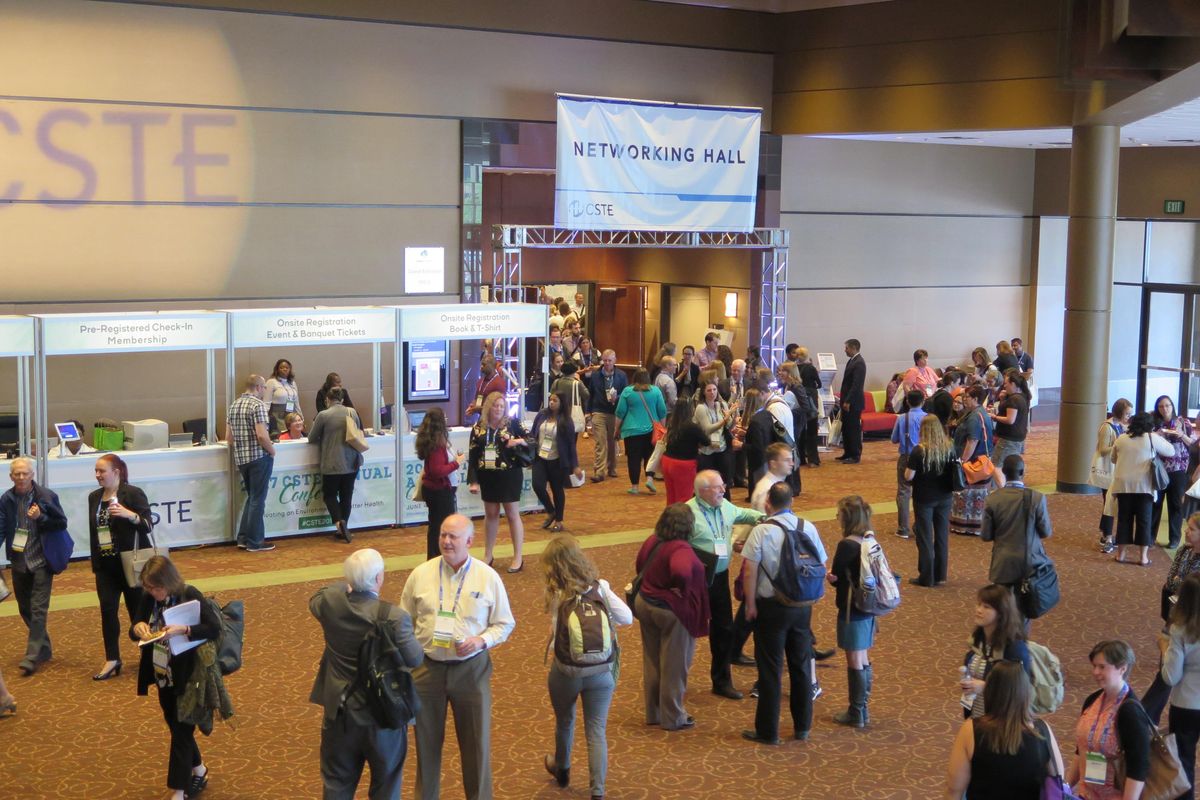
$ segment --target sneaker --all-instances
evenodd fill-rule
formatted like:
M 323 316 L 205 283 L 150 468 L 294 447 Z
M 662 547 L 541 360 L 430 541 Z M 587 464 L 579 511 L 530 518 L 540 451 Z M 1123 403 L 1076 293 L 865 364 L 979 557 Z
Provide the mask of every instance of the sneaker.
M 895 535 L 902 539 L 910 539 L 911 537 L 910 533 L 906 531 L 897 529 L 895 532 Z
M 626 492 L 631 495 L 635 495 L 639 494 L 639 489 L 635 486 L 631 486 Z
M 264 542 L 258 545 L 247 545 L 245 549 L 248 552 L 252 552 L 252 553 L 273 551 L 277 547 L 274 543 Z
M 237 548 L 243 550 L 247 549 L 247 544 L 243 541 L 238 541 L 237 544 Z
M 6 583 L 0 577 L 0 602 L 8 598 L 12 593 Z
M 656 494 L 657 491 L 654 479 L 651 477 L 646 480 L 644 485 L 648 491 L 652 494 Z
M 1102 543 L 1100 547 L 1100 551 L 1104 554 L 1110 554 L 1116 551 L 1117 546 L 1114 541 L 1107 541 Z
M 818 681 L 814 681 L 812 684 L 812 700 L 814 701 L 818 698 L 823 694 L 823 690 Z

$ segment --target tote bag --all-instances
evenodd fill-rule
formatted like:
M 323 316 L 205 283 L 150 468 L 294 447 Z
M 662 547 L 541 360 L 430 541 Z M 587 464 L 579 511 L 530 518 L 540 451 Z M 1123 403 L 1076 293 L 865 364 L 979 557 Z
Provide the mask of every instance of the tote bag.
M 572 379 L 572 397 L 571 418 L 575 428 L 576 433 L 580 433 L 585 430 L 586 422 L 585 414 L 580 402 L 579 391 L 579 381 Z
M 135 534 L 134 539 L 134 549 L 130 551 L 122 551 L 120 555 L 126 584 L 133 589 L 141 586 L 140 576 L 146 563 L 152 557 L 157 555 L 169 558 L 169 547 L 157 545 L 152 529 L 147 535 L 151 546 L 147 548 L 139 548 L 138 544 L 140 537 Z

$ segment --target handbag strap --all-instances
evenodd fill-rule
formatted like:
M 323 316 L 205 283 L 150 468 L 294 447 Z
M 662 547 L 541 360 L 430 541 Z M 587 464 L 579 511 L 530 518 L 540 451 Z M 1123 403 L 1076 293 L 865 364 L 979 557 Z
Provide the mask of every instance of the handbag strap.
M 642 569 L 638 573 L 635 579 L 637 586 L 637 590 L 636 594 L 640 593 L 641 587 L 645 574 L 652 563 L 655 555 L 659 548 L 666 540 L 659 538 L 652 548 Z
M 641 401 L 645 409 L 648 419 L 652 424 L 661 422 L 661 420 L 656 419 L 651 412 L 645 397 L 646 392 L 642 392 L 635 389 L 635 393 L 638 394 Z

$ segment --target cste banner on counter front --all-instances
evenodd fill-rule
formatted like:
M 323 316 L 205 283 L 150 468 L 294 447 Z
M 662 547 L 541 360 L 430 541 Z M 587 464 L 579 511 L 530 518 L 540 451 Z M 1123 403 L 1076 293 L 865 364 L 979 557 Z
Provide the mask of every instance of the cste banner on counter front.
M 557 107 L 557 160 L 554 225 L 561 228 L 589 230 L 665 230 L 750 232 L 754 224 L 762 109 L 688 105 L 558 94 Z

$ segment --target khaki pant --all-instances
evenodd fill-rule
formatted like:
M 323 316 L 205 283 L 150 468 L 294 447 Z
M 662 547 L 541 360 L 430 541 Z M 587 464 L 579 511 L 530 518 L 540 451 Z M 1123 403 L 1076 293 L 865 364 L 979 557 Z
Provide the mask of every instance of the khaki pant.
M 658 724 L 667 730 L 677 729 L 685 723 L 688 716 L 683 704 L 686 692 L 688 672 L 694 656 L 695 641 L 672 611 L 649 603 L 639 594 L 635 602 L 636 614 L 642 634 L 644 699 L 647 724 Z
M 594 473 L 595 477 L 616 477 L 616 415 L 594 412 L 591 418 L 593 432 L 595 440 Z

